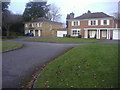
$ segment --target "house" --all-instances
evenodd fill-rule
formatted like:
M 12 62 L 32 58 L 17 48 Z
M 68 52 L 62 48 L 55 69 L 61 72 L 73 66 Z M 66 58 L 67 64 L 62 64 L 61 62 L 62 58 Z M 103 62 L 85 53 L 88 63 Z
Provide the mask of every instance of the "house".
M 78 35 L 82 35 L 82 38 L 88 38 L 103 39 L 120 39 L 120 35 L 118 35 L 120 32 L 118 25 L 118 21 L 116 20 L 112 17 L 102 12 L 98 12 L 92 13 L 89 11 L 88 12 L 83 14 L 83 15 L 76 17 L 74 17 L 74 13 L 71 13 L 67 15 L 66 22 L 69 36 L 70 34 L 72 38 L 73 37 L 78 37 Z
M 39 18 L 29 21 L 31 22 L 26 22 L 25 25 L 25 34 L 29 33 L 33 33 L 34 36 L 38 36 L 49 37 L 56 37 L 57 35 L 57 33 L 58 29 L 62 29 L 63 28 L 63 24 L 58 22 L 48 20 L 48 19 L 41 17 L 43 18 Z

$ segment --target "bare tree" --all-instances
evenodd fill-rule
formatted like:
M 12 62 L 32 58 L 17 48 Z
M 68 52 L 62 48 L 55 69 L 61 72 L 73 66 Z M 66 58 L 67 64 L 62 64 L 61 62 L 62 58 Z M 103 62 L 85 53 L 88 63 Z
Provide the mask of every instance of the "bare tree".
M 59 21 L 60 20 L 62 15 L 60 13 L 60 8 L 59 8 L 54 4 L 50 4 L 49 6 L 48 4 L 49 12 L 47 14 L 48 19 L 52 21 Z
M 7 10 L 5 11 L 4 11 L 2 19 L 2 24 L 5 29 L 6 29 L 6 35 L 9 36 L 10 36 L 10 28 L 14 23 L 21 22 L 23 21 L 22 16 L 13 14 L 9 11 Z

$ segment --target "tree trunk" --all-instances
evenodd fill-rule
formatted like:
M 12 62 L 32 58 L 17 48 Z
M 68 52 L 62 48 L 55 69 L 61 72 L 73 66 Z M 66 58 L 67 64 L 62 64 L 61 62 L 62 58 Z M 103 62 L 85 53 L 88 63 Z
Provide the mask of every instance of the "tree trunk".
M 7 38 L 10 34 L 9 26 L 5 29 L 7 30 L 6 32 Z

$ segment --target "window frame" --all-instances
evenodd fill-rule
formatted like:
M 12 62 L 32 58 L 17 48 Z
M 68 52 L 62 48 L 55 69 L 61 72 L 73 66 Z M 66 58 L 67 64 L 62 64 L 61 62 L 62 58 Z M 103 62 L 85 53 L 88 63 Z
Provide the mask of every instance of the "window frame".
M 98 24 L 98 20 L 89 20 L 88 23 L 89 26 L 97 26 Z
M 25 24 L 25 27 L 28 27 L 28 24 Z
M 72 26 L 79 26 L 80 25 L 80 21 L 76 20 L 74 21 L 72 21 Z
M 102 20 L 101 21 L 101 25 L 107 26 L 110 25 L 110 20 L 109 19 L 104 19 Z M 106 20 L 106 24 L 103 22 Z
M 107 32 L 108 31 L 104 30 L 102 32 L 102 37 L 107 37 Z M 104 32 L 104 33 L 103 34 L 103 32 Z
M 71 32 L 71 36 L 77 36 L 81 34 L 80 31 L 80 29 L 72 29 Z

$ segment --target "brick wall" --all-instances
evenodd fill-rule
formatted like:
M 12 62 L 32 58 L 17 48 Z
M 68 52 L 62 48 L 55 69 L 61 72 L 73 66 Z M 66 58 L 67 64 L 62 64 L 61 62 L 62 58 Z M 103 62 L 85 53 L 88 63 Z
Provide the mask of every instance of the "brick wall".
M 112 18 L 108 20 L 111 20 L 109 21 L 109 25 L 101 25 L 101 20 L 104 20 L 102 19 L 95 19 L 93 20 L 98 20 L 98 25 L 93 26 L 89 25 L 88 24 L 89 19 L 88 21 L 88 19 L 84 20 L 77 20 L 75 21 L 80 21 L 80 25 L 78 26 L 72 26 L 72 20 L 69 20 L 68 23 L 68 34 L 71 35 L 71 29 L 81 29 L 81 32 L 80 33 L 82 34 L 82 38 L 84 38 L 84 28 L 111 28 L 115 27 L 114 22 L 114 20 Z M 91 18 L 90 20 L 92 20 Z M 104 19 L 105 19 L 105 18 L 104 17 Z

